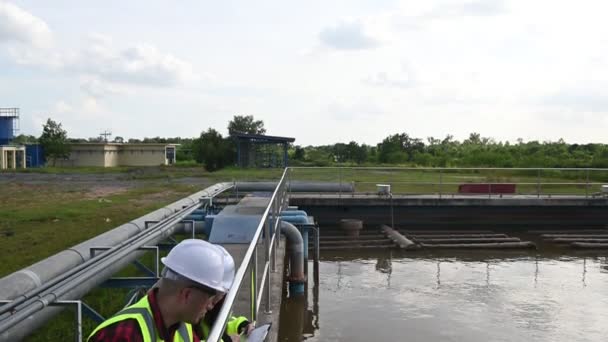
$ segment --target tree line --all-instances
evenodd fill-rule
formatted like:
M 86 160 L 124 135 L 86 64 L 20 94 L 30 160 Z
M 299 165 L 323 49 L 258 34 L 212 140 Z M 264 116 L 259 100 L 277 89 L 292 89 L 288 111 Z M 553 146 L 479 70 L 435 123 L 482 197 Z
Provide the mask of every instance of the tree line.
M 449 135 L 442 139 L 431 137 L 424 139 L 412 137 L 405 133 L 391 134 L 375 146 L 354 142 L 320 146 L 294 147 L 293 159 L 301 165 L 325 166 L 339 164 L 364 165 L 402 165 L 428 167 L 545 167 L 575 168 L 592 167 L 603 168 L 608 167 L 608 145 L 598 143 L 580 144 L 568 144 L 562 138 L 555 142 L 524 141 L 519 138 L 516 143 L 497 141 L 489 137 L 483 137 L 478 133 L 471 133 L 467 139 L 460 141 Z
M 313 146 L 292 145 L 289 149 L 290 165 L 306 166 L 361 165 L 396 165 L 430 167 L 546 167 L 578 168 L 587 167 L 608 168 L 608 145 L 599 143 L 579 144 L 570 144 L 561 139 L 557 141 L 525 141 L 518 139 L 515 143 L 498 141 L 490 137 L 483 137 L 478 133 L 471 133 L 468 138 L 460 141 L 449 135 L 443 138 L 428 137 L 424 139 L 413 137 L 406 133 L 396 133 L 388 136 L 375 145 L 360 144 L 354 141 L 329 145 Z M 173 137 L 156 137 L 140 139 L 126 139 L 116 136 L 112 142 L 129 143 L 170 143 L 179 144 L 176 157 L 178 163 L 203 165 L 208 171 L 213 171 L 236 164 L 236 149 L 235 140 L 231 137 L 234 133 L 265 134 L 264 122 L 249 115 L 242 116 L 237 115 L 227 124 L 228 136 L 224 136 L 212 127 L 202 131 L 198 137 L 191 138 Z M 100 137 L 85 139 L 69 139 L 61 124 L 49 119 L 43 127 L 43 134 L 39 137 L 22 135 L 15 138 L 14 143 L 41 143 L 48 159 L 53 160 L 69 156 L 69 142 L 99 142 L 104 140 Z

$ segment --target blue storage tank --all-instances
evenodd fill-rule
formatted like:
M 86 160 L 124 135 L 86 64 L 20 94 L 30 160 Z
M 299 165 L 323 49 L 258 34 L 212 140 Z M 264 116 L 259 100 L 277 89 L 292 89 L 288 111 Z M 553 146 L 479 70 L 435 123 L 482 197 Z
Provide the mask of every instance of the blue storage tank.
M 28 168 L 35 167 L 41 167 L 46 163 L 42 146 L 38 144 L 32 144 L 30 145 L 26 145 L 26 165 Z
M 19 110 L 16 108 L 0 108 L 0 145 L 5 145 L 9 144 L 14 137 L 15 130 L 17 121 L 19 116 Z

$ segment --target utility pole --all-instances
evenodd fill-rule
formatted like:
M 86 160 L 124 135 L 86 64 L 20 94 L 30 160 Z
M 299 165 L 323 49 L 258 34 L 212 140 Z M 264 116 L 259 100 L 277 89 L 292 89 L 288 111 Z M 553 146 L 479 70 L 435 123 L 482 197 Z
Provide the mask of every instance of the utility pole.
M 110 131 L 106 130 L 101 133 L 100 134 L 101 137 L 103 137 L 103 140 L 106 142 L 108 142 L 108 137 L 109 137 L 113 134 Z

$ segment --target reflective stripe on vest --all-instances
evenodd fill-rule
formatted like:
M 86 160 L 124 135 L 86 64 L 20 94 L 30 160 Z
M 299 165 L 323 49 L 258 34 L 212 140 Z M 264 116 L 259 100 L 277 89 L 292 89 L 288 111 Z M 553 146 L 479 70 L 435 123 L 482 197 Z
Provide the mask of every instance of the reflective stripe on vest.
M 144 342 L 155 342 L 164 341 L 158 338 L 154 321 L 150 306 L 146 296 L 141 299 L 141 300 L 129 307 L 125 308 L 109 319 L 100 324 L 89 336 L 88 340 L 100 330 L 106 327 L 121 321 L 129 319 L 134 319 L 137 321 L 141 331 Z M 182 322 L 179 327 L 174 336 L 174 342 L 193 342 L 193 333 L 191 325 Z

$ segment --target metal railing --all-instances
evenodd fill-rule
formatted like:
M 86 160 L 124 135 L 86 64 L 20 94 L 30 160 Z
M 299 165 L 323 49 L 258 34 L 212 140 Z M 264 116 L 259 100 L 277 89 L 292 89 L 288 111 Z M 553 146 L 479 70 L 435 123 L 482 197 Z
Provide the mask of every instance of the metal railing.
M 322 180 L 352 185 L 353 193 L 375 193 L 374 185 L 380 183 L 391 185 L 393 194 L 421 194 L 436 195 L 440 198 L 447 195 L 459 194 L 458 189 L 459 185 L 474 184 L 487 185 L 487 190 L 473 194 L 492 196 L 498 194 L 492 186 L 510 184 L 515 185 L 517 190 L 514 194 L 523 195 L 533 195 L 539 198 L 544 196 L 561 195 L 575 195 L 589 198 L 601 193 L 601 186 L 608 183 L 608 169 L 600 168 L 479 168 L 465 167 L 461 168 L 397 167 L 289 167 L 289 178 L 300 180 Z
M 276 272 L 276 253 L 280 235 L 280 214 L 288 205 L 288 188 L 287 175 L 288 169 L 285 169 L 265 211 L 245 254 L 244 258 L 236 272 L 235 279 L 215 322 L 206 341 L 211 342 L 219 341 L 232 311 L 237 296 L 245 278 L 246 272 L 250 269 L 251 298 L 250 296 L 251 320 L 256 321 L 262 300 L 265 298 L 265 312 L 270 314 L 271 291 L 270 272 Z M 264 241 L 264 263 L 262 277 L 258 282 L 258 243 L 262 237 Z M 263 288 L 263 292 L 258 291 Z

